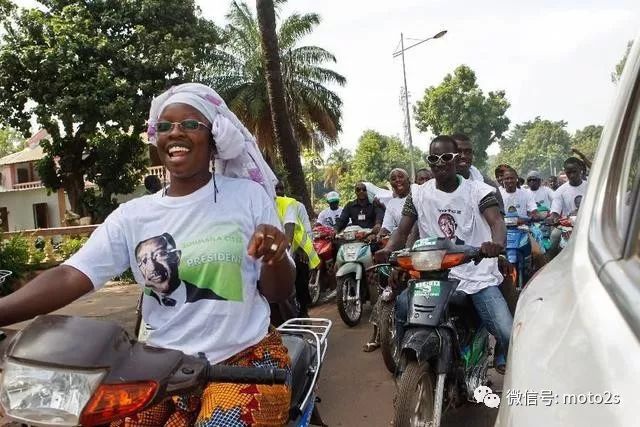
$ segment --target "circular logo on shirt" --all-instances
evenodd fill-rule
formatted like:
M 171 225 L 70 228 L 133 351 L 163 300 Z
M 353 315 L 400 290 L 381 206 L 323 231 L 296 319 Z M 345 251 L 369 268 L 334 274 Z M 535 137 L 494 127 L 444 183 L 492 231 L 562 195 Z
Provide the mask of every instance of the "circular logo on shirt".
M 574 198 L 574 203 L 577 209 L 580 207 L 583 196 L 581 195 L 579 195 Z
M 455 233 L 457 228 L 457 224 L 454 217 L 452 215 L 447 213 L 442 213 L 438 220 L 438 224 L 445 237 L 449 239 L 455 239 Z
M 517 212 L 517 208 L 514 206 L 510 206 L 507 210 L 508 213 L 515 213 Z

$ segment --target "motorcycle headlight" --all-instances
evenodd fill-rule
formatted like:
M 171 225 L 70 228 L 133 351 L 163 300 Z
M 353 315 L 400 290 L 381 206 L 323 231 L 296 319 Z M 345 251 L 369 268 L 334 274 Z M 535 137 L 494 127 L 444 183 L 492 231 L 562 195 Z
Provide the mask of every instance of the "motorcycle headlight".
M 505 224 L 507 227 L 512 226 L 517 226 L 518 224 L 518 217 L 505 217 L 504 220 Z
M 345 232 L 343 235 L 344 240 L 350 241 L 355 240 L 356 236 L 354 231 L 348 231 L 350 232 Z
M 102 370 L 88 371 L 79 371 L 39 366 L 33 366 L 6 360 L 0 386 L 0 403 L 8 416 L 32 425 L 63 426 L 74 426 L 80 424 L 80 417 L 84 408 L 101 382 L 107 371 Z

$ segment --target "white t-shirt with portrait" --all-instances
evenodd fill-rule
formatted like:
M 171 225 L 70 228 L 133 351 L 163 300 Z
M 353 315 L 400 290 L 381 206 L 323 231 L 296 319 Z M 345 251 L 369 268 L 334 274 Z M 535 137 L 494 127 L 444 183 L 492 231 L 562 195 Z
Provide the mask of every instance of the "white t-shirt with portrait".
M 544 206 L 550 211 L 552 203 L 554 192 L 551 188 L 541 185 L 538 189 L 534 191 L 529 188 L 526 191 L 529 193 L 536 204 L 538 208 Z
M 476 247 L 480 247 L 485 242 L 492 241 L 490 226 L 480 211 L 479 204 L 482 199 L 496 191 L 493 187 L 478 181 L 467 180 L 460 177 L 458 189 L 451 193 L 444 192 L 436 188 L 436 180 L 432 179 L 420 186 L 413 186 L 411 194 L 412 202 L 418 215 L 417 219 L 420 237 L 446 237 L 457 243 Z M 449 276 L 461 281 L 457 289 L 469 294 L 474 294 L 490 286 L 495 286 L 501 284 L 503 278 L 498 268 L 497 258 L 485 258 L 477 265 L 473 262 L 452 268 Z
M 529 192 L 520 188 L 516 188 L 516 192 L 510 193 L 503 187 L 499 187 L 504 204 L 505 214 L 517 212 L 518 216 L 525 218 L 528 216 L 527 212 L 535 211 L 537 209 L 537 205 Z
M 203 352 L 211 363 L 218 363 L 261 341 L 268 333 L 270 309 L 267 301 L 258 291 L 257 285 L 262 263 L 248 256 L 247 249 L 250 238 L 259 224 L 269 224 L 281 228 L 273 202 L 261 186 L 251 180 L 216 176 L 217 194 L 215 202 L 213 181 L 189 195 L 178 197 L 163 196 L 159 193 L 141 197 L 120 205 L 96 230 L 81 250 L 64 263 L 86 274 L 97 290 L 113 277 L 130 267 L 137 282 L 144 285 L 142 316 L 150 330 L 148 345 L 179 350 L 192 355 Z M 167 283 L 180 284 L 168 293 Z
M 392 233 L 399 226 L 402 216 L 402 212 L 406 200 L 406 196 L 401 198 L 399 197 L 395 197 L 389 200 L 386 205 L 386 208 L 383 220 L 382 227 Z
M 325 226 L 333 227 L 336 225 L 337 221 L 340 216 L 342 212 L 342 207 L 338 207 L 335 211 L 330 208 L 327 208 L 320 212 L 316 221 L 316 222 Z
M 550 212 L 559 214 L 561 216 L 568 216 L 575 212 L 580 206 L 582 199 L 585 195 L 587 190 L 587 181 L 583 181 L 579 186 L 573 186 L 568 182 L 560 186 L 555 192 Z

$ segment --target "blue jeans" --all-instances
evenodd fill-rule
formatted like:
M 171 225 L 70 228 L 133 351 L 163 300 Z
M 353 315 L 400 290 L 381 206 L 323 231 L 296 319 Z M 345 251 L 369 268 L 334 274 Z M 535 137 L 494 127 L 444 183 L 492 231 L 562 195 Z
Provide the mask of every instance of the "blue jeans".
M 469 295 L 476 310 L 482 322 L 490 333 L 496 338 L 499 350 L 499 354 L 496 354 L 496 364 L 500 365 L 505 363 L 513 321 L 512 317 L 506 302 L 498 286 L 490 286 L 474 294 Z M 408 289 L 405 289 L 401 294 L 397 296 L 395 306 L 395 317 L 397 338 L 399 345 L 401 345 L 405 330 L 408 316 L 408 308 L 409 302 Z

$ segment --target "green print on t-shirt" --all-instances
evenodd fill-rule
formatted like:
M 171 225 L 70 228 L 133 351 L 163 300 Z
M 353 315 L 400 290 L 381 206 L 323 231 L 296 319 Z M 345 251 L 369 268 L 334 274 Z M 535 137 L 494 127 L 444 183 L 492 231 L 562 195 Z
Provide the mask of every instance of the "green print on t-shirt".
M 217 224 L 207 227 L 206 232 L 201 233 L 179 244 L 182 254 L 179 270 L 180 279 L 193 284 L 201 288 L 211 289 L 217 294 L 230 301 L 243 301 L 243 286 L 241 268 L 245 250 L 245 244 L 239 225 L 229 223 L 227 224 Z

